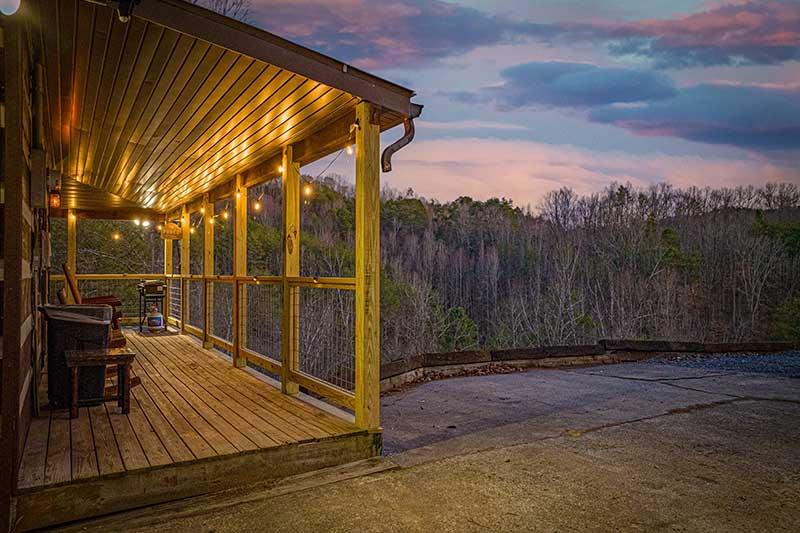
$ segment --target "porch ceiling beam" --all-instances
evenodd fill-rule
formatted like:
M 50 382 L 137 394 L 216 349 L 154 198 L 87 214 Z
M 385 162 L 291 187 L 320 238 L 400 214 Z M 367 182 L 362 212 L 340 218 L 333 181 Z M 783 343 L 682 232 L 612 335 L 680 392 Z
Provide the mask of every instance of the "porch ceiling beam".
M 103 210 L 81 209 L 75 209 L 69 210 L 65 209 L 50 209 L 49 214 L 51 218 L 66 218 L 70 211 L 78 218 L 116 220 L 131 220 L 137 218 L 155 221 L 159 220 L 163 218 L 163 214 L 156 210 L 145 208 L 114 208 Z
M 300 46 L 270 33 L 179 0 L 142 0 L 133 13 L 137 17 L 276 66 L 344 91 L 406 116 L 410 116 L 412 112 L 410 98 L 414 95 L 413 91 L 376 77 L 319 53 Z

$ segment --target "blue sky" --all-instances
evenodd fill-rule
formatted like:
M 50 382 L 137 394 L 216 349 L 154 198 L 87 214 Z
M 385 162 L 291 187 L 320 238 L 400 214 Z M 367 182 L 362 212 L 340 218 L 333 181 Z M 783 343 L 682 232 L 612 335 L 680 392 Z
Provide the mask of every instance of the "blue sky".
M 445 201 L 465 194 L 476 198 L 509 197 L 519 205 L 535 205 L 547 191 L 566 186 L 587 194 L 615 181 L 643 185 L 664 181 L 680 186 L 731 186 L 779 181 L 800 183 L 800 0 L 607 0 L 544 0 L 517 2 L 510 0 L 464 0 L 457 2 L 410 0 L 253 0 L 251 23 L 417 90 L 416 101 L 425 105 L 415 142 L 396 155 L 394 172 L 384 175 L 384 182 L 397 189 L 413 188 L 420 195 Z M 352 177 L 353 159 L 342 153 L 330 170 Z M 329 160 L 303 170 L 312 174 L 323 169 Z M 385 143 L 402 134 L 399 130 L 385 135 Z

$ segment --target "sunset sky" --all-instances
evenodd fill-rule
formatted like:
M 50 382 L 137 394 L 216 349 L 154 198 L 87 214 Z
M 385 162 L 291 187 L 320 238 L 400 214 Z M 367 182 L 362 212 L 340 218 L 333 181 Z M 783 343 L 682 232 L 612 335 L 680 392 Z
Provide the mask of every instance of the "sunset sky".
M 397 154 L 393 173 L 383 175 L 384 182 L 397 189 L 413 188 L 420 195 L 445 201 L 465 194 L 477 198 L 508 197 L 518 205 L 535 205 L 546 191 L 568 186 L 581 193 L 596 191 L 614 180 L 639 185 L 665 181 L 680 186 L 730 186 L 778 181 L 800 182 L 800 0 L 729 1 L 711 0 L 462 0 L 454 3 L 417 0 L 253 0 L 251 23 L 418 91 L 415 101 L 425 105 L 414 143 Z M 342 154 L 330 170 L 352 177 L 353 158 Z M 324 169 L 330 159 L 303 169 L 311 175 Z M 388 143 L 402 134 L 400 127 L 383 137 Z

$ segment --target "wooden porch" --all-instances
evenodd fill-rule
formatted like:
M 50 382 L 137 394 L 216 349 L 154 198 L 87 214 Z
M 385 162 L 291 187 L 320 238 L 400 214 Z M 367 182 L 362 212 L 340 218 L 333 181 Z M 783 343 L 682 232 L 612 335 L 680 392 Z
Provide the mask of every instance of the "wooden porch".
M 90 0 L 24 0 L 17 14 L 0 18 L 0 64 L 6 88 L 2 96 L 3 278 L 4 304 L 0 441 L 0 531 L 26 530 L 353 461 L 380 454 L 380 173 L 390 171 L 392 154 L 410 142 L 422 107 L 411 102 L 414 92 L 271 34 L 181 0 L 144 0 L 125 4 L 134 11 L 123 17 L 121 3 Z M 111 403 L 81 410 L 79 418 L 39 409 L 46 401 L 47 334 L 40 310 L 64 285 L 63 271 L 76 274 L 67 301 L 83 304 L 82 296 L 113 296 L 133 318 L 139 280 L 163 280 L 167 292 L 161 310 L 167 323 L 179 334 L 149 337 L 127 330 L 127 343 L 137 354 L 133 370 L 142 383 L 133 389 L 131 412 L 125 416 Z M 354 176 L 351 264 L 323 272 L 300 263 L 306 236 L 300 214 L 312 177 L 301 175 L 301 166 L 352 152 Z M 93 269 L 90 259 L 102 232 L 88 222 L 123 224 L 107 234 L 106 265 Z M 247 227 L 271 229 L 275 246 L 256 248 Z M 403 124 L 405 133 L 381 153 L 381 133 Z M 150 253 L 152 259 L 140 268 L 118 259 L 125 251 L 134 256 Z M 63 243 L 56 243 L 56 226 L 63 227 Z M 63 244 L 63 255 L 54 260 L 56 244 Z M 276 218 L 265 218 L 267 199 Z
M 137 353 L 133 372 L 143 380 L 141 386 L 133 388 L 130 414 L 124 416 L 114 402 L 81 410 L 79 418 L 70 420 L 68 410 L 44 411 L 31 422 L 19 474 L 18 519 L 23 530 L 183 497 L 197 495 L 243 483 L 263 481 L 374 456 L 380 451 L 380 434 L 358 429 L 355 425 L 295 396 L 289 396 L 254 374 L 235 369 L 220 353 L 205 349 L 194 338 L 184 335 L 145 337 L 131 330 L 126 332 L 129 345 Z

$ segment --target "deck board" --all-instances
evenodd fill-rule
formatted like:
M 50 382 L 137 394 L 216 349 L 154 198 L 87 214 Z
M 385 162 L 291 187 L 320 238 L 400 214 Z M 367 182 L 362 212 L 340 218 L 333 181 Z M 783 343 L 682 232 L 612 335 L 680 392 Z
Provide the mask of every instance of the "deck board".
M 312 438 L 319 438 L 347 430 L 351 425 L 347 422 L 303 402 L 298 405 L 293 399 L 272 388 L 266 388 L 262 382 L 246 373 L 244 378 L 240 378 L 234 382 L 229 381 L 225 384 L 238 387 L 240 392 L 256 403 L 265 407 L 273 412 L 288 425 L 300 428 Z M 221 380 L 231 377 L 223 371 L 231 364 L 218 357 L 204 365 L 208 370 L 215 369 L 223 373 L 213 373 Z
M 96 451 L 97 451 L 98 468 L 100 476 L 123 472 L 125 469 L 122 457 L 108 415 L 105 405 L 102 404 L 88 408 Z M 55 412 L 53 416 L 57 416 Z
M 189 375 L 188 371 L 183 369 L 183 365 L 176 364 L 170 359 L 170 355 L 162 353 L 157 346 L 153 346 L 147 355 L 148 360 L 161 365 L 170 373 L 169 380 L 183 391 L 184 397 L 194 402 L 198 400 L 205 404 L 204 415 L 208 421 L 222 432 L 241 451 L 272 446 L 277 444 L 276 442 L 248 423 L 243 419 L 225 403 L 207 392 L 201 383 Z
M 70 422 L 68 412 L 62 411 L 63 412 L 54 413 L 50 421 L 50 428 L 48 440 L 47 453 L 44 481 L 47 484 L 56 484 L 71 480 L 71 458 L 70 435 Z
M 211 371 L 203 365 L 198 365 L 187 358 L 173 345 L 176 349 L 174 353 L 187 365 L 192 365 L 193 370 L 207 383 L 216 388 L 219 392 L 237 402 L 241 409 L 254 414 L 272 429 L 270 434 L 285 442 L 301 441 L 315 438 L 319 434 L 305 427 L 302 422 L 293 424 L 285 420 L 280 413 L 281 409 L 269 409 L 269 403 L 252 393 L 245 387 L 240 387 L 241 381 L 237 383 L 225 379 L 225 373 Z M 266 393 L 272 393 L 271 389 L 266 389 Z M 281 394 L 276 389 L 274 394 Z M 217 367 L 213 363 L 210 368 Z
M 84 407 L 79 410 L 79 417 L 70 421 L 71 425 L 71 451 L 72 473 L 73 479 L 79 479 L 95 477 L 99 475 L 96 452 L 92 431 L 90 417 L 88 409 Z
M 183 335 L 148 337 L 127 331 L 128 344 L 137 354 L 133 367 L 134 374 L 141 379 L 141 385 L 131 391 L 131 413 L 122 415 L 115 401 L 81 409 L 79 418 L 70 420 L 67 410 L 45 411 L 31 423 L 20 471 L 19 489 L 31 490 L 72 482 L 100 479 L 113 474 L 143 472 L 176 464 L 192 464 L 198 460 L 280 448 L 284 446 L 362 433 L 351 423 L 292 397 L 281 394 L 279 390 L 245 371 L 236 368 L 218 353 L 203 348 L 195 339 Z
M 179 462 L 193 460 L 195 456 L 175 429 L 153 402 L 148 393 L 143 387 L 139 387 L 132 390 L 132 401 L 139 405 L 143 414 L 148 421 L 169 455 L 171 462 Z
M 201 436 L 204 441 L 209 444 L 214 451 L 214 455 L 235 453 L 237 450 L 235 446 L 225 438 L 225 436 L 214 428 L 190 402 L 185 399 L 170 381 L 166 379 L 167 372 L 163 369 L 155 367 L 147 360 L 145 351 L 138 347 L 137 364 L 143 368 L 149 379 L 146 386 L 150 385 L 152 391 L 157 391 L 175 408 L 170 411 L 174 416 L 176 411 L 187 421 L 196 434 Z M 203 412 L 203 406 L 196 406 Z
M 149 463 L 140 443 L 138 438 L 138 434 L 134 433 L 130 420 L 130 415 L 125 415 L 121 413 L 112 402 L 105 404 L 106 411 L 109 419 L 125 470 L 130 471 L 149 467 Z

